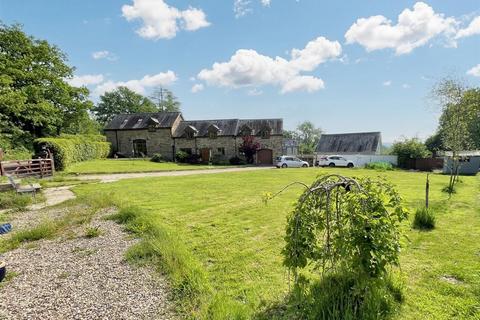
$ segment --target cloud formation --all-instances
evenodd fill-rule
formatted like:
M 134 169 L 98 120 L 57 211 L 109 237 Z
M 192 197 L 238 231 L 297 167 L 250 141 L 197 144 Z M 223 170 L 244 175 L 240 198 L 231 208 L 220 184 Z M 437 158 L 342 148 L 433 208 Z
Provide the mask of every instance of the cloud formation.
M 110 61 L 114 61 L 118 59 L 117 58 L 116 55 L 106 50 L 101 50 L 103 51 L 97 51 L 92 53 L 92 58 L 96 60 L 105 59 Z
M 101 74 L 88 74 L 86 75 L 79 76 L 75 76 L 72 78 L 67 80 L 68 83 L 72 86 L 76 87 L 80 87 L 98 84 L 104 81 L 104 76 Z
M 339 41 L 331 41 L 323 37 L 319 37 L 307 43 L 304 49 L 292 49 L 290 55 L 292 57 L 288 60 L 278 56 L 274 58 L 257 53 L 255 50 L 241 49 L 237 51 L 227 62 L 218 62 L 214 63 L 211 69 L 204 69 L 199 72 L 197 78 L 204 81 L 208 84 L 214 86 L 235 88 L 248 87 L 259 87 L 265 85 L 270 85 L 279 86 L 281 94 L 296 91 L 303 91 L 312 92 L 324 88 L 324 83 L 322 79 L 307 75 L 301 73 L 312 71 L 321 64 L 329 60 L 337 58 L 341 55 L 342 50 Z
M 109 80 L 100 84 L 95 88 L 94 93 L 95 95 L 99 96 L 106 92 L 112 91 L 118 87 L 124 86 L 140 94 L 145 94 L 147 88 L 152 88 L 158 86 L 167 86 L 173 84 L 177 79 L 176 75 L 173 71 L 169 70 L 168 71 L 159 73 L 154 75 L 146 75 L 142 78 L 137 80 L 137 79 L 125 81 L 120 81 L 116 82 L 111 80 Z
M 474 18 L 467 27 L 459 30 L 454 38 L 458 39 L 471 36 L 480 34 L 480 16 Z
M 479 64 L 474 67 L 468 70 L 467 73 L 469 75 L 477 77 L 480 77 L 480 64 Z
M 458 22 L 452 17 L 445 17 L 442 13 L 437 13 L 427 4 L 423 2 L 417 2 L 413 7 L 413 11 L 407 8 L 399 15 L 397 24 L 393 25 L 392 21 L 381 15 L 372 16 L 367 18 L 359 18 L 349 29 L 345 35 L 347 44 L 357 43 L 365 47 L 367 51 L 370 51 L 389 48 L 394 49 L 397 55 L 405 54 L 409 53 L 416 48 L 424 45 L 437 36 L 443 35 L 448 39 L 452 39 L 455 35 Z M 449 41 L 450 45 L 455 46 L 453 42 Z
M 202 84 L 194 84 L 191 89 L 192 94 L 193 93 L 197 93 L 203 90 L 204 89 L 204 85 Z
M 122 5 L 122 15 L 129 21 L 140 19 L 143 25 L 136 31 L 142 38 L 155 40 L 162 39 L 169 39 L 174 38 L 179 30 L 195 31 L 201 28 L 207 27 L 211 24 L 207 20 L 206 15 L 201 9 L 190 7 L 186 10 L 182 11 L 169 5 L 162 0 L 133 0 L 133 5 Z

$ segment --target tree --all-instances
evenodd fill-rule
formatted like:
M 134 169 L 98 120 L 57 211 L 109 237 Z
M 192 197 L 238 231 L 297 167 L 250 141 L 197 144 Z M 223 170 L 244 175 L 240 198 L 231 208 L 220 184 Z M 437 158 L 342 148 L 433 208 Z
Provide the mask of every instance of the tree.
M 310 154 L 314 153 L 322 133 L 322 131 L 320 128 L 316 128 L 314 124 L 310 121 L 306 121 L 297 126 L 297 137 L 299 141 L 299 152 L 302 154 Z
M 430 155 L 430 154 L 426 147 L 424 143 L 417 138 L 413 138 L 409 139 L 405 138 L 403 140 L 394 142 L 391 149 L 391 154 L 398 156 L 398 166 L 405 168 L 407 164 L 408 159 L 420 158 L 424 158 Z
M 463 150 L 467 150 L 473 145 L 472 141 L 470 128 L 475 117 L 474 109 L 467 103 L 465 103 L 465 96 L 467 89 L 465 85 L 459 81 L 451 78 L 447 78 L 440 81 L 432 90 L 432 94 L 437 101 L 442 111 L 439 125 L 443 146 L 452 152 L 450 171 L 450 178 L 447 190 L 451 195 L 454 191 L 454 188 L 457 181 L 460 164 L 459 152 Z
M 88 100 L 89 91 L 85 88 L 77 88 L 68 84 L 66 80 L 73 76 L 73 68 L 67 65 L 66 55 L 58 48 L 44 40 L 40 40 L 25 34 L 19 25 L 8 26 L 0 23 L 0 121 L 2 125 L 0 129 L 0 135 L 14 141 L 14 145 L 23 145 L 30 146 L 34 138 L 52 135 L 58 135 L 73 123 L 85 117 L 93 104 Z
M 132 91 L 126 87 L 119 87 L 112 91 L 107 92 L 100 96 L 100 101 L 92 110 L 97 120 L 104 124 L 112 120 L 117 114 L 126 113 L 128 114 L 142 112 L 156 112 L 157 110 L 152 101 L 145 97 Z
M 428 151 L 432 153 L 432 155 L 436 155 L 439 151 L 445 151 L 445 149 L 443 145 L 441 133 L 437 132 L 425 140 L 425 145 L 428 150 Z
M 244 153 L 246 160 L 247 163 L 252 164 L 254 159 L 254 156 L 260 146 L 258 142 L 255 142 L 255 137 L 250 135 L 249 135 L 242 137 L 242 143 L 239 147 L 239 151 Z
M 176 112 L 180 111 L 181 104 L 178 100 L 178 98 L 169 90 L 161 87 L 157 87 L 153 92 L 150 98 L 152 100 L 159 111 L 172 112 Z

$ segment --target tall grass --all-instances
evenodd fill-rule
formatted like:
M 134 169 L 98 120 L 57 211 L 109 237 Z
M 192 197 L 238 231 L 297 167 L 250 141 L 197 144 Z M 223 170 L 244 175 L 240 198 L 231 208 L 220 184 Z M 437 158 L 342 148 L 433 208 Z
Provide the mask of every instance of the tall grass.
M 13 191 L 8 191 L 10 192 L 0 192 L 0 209 L 24 209 L 29 205 L 32 203 L 32 196 L 29 194 L 17 194 L 17 193 Z
M 423 230 L 430 230 L 435 228 L 435 224 L 436 220 L 435 216 L 432 210 L 430 209 L 425 208 L 421 208 L 416 210 L 413 223 L 413 228 Z
M 370 169 L 380 171 L 386 171 L 393 170 L 393 166 L 391 163 L 387 162 L 373 162 L 371 163 L 367 163 L 365 166 L 366 169 Z

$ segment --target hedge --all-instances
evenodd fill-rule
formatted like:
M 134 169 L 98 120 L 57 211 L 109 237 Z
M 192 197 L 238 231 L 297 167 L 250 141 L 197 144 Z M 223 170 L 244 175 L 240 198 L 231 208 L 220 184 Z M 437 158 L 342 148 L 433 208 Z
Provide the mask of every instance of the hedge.
M 52 138 L 39 138 L 34 141 L 34 146 L 36 151 L 39 152 L 44 144 L 53 154 L 54 162 L 56 170 L 63 170 L 70 165 L 74 163 L 94 159 L 106 158 L 110 152 L 110 143 L 106 142 L 105 137 L 100 135 L 61 135 L 63 136 Z

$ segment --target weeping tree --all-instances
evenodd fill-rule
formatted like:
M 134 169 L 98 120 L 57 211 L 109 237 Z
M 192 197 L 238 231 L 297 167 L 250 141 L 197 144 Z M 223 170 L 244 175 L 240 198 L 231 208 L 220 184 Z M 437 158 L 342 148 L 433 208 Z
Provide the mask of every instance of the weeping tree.
M 349 299 L 353 302 L 345 306 L 339 301 L 325 303 L 325 309 L 314 317 L 336 318 L 333 314 L 343 315 L 347 313 L 355 317 L 361 317 L 366 298 L 374 289 L 374 284 L 387 275 L 388 266 L 399 266 L 400 238 L 399 224 L 407 217 L 408 213 L 402 205 L 402 199 L 391 183 L 383 179 L 360 178 L 354 179 L 337 175 L 321 176 L 310 186 L 299 182 L 295 182 L 287 186 L 275 195 L 267 194 L 267 201 L 294 185 L 300 185 L 305 189 L 287 220 L 285 246 L 283 250 L 284 264 L 293 275 L 296 286 L 303 281 L 302 270 L 318 271 L 322 282 L 339 275 L 353 279 L 352 285 L 347 288 Z M 328 290 L 321 290 L 320 294 L 329 295 Z

